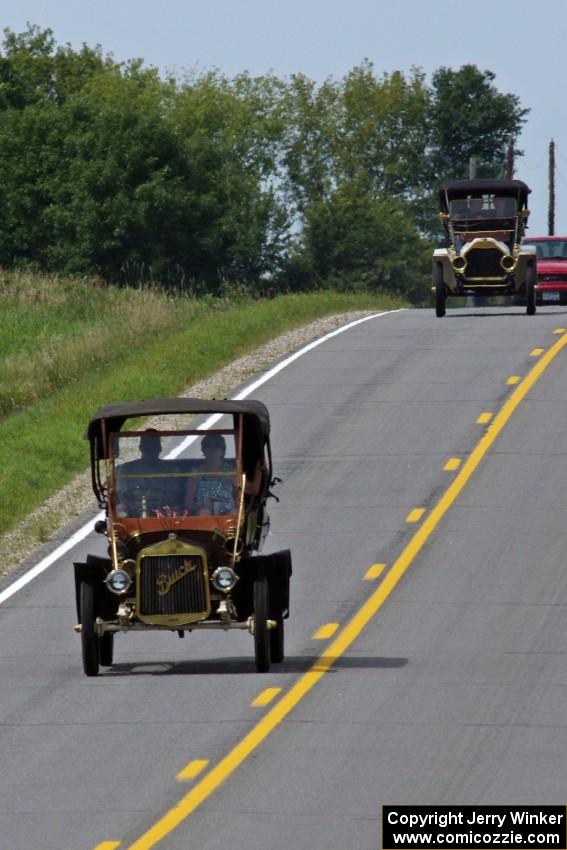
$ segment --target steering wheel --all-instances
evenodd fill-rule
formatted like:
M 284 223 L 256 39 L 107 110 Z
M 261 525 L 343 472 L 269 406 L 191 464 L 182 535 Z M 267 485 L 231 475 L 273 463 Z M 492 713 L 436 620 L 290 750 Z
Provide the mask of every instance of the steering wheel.
M 119 500 L 125 503 L 128 511 L 135 507 L 135 515 L 140 517 L 143 506 L 143 500 L 145 499 L 146 503 L 145 507 L 148 512 L 160 507 L 165 506 L 170 496 L 162 490 L 153 487 L 143 488 L 132 487 L 124 490 L 119 494 Z

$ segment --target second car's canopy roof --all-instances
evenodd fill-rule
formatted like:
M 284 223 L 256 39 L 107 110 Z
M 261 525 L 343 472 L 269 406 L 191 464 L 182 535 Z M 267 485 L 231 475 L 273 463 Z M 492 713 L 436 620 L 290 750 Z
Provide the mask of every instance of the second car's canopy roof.
M 488 194 L 511 197 L 517 197 L 520 209 L 527 204 L 527 197 L 531 189 L 521 180 L 480 178 L 476 179 L 446 181 L 439 187 L 439 199 L 443 209 L 448 212 L 449 201 L 460 198 L 468 197 L 469 195 L 477 197 Z

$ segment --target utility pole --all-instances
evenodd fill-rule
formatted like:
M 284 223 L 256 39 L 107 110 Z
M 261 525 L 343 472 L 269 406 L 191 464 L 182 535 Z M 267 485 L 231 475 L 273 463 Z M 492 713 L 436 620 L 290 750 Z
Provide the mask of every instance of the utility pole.
M 513 179 L 514 169 L 514 159 L 515 155 L 514 144 L 514 139 L 511 135 L 509 138 L 506 157 L 506 179 Z
M 548 235 L 551 236 L 555 235 L 555 146 L 552 138 L 549 145 L 549 196 L 548 205 Z
M 476 159 L 473 155 L 469 159 L 469 179 L 472 179 L 471 180 L 476 178 Z

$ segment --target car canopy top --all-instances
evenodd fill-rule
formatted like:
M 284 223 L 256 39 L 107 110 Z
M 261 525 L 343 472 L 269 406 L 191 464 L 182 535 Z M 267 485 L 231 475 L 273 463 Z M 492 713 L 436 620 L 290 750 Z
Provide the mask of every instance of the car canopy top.
M 89 423 L 85 436 L 92 444 L 96 444 L 98 457 L 104 457 L 103 446 L 103 422 L 106 434 L 120 432 L 126 420 L 137 417 L 147 417 L 157 415 L 180 415 L 216 414 L 237 416 L 243 415 L 245 431 L 252 431 L 264 444 L 268 441 L 270 430 L 269 412 L 261 401 L 206 400 L 194 398 L 159 398 L 135 402 L 111 404 L 98 410 Z
M 449 205 L 451 200 L 472 196 L 477 197 L 488 194 L 503 197 L 517 197 L 519 210 L 527 206 L 527 197 L 531 190 L 523 181 L 507 179 L 474 179 L 451 181 L 446 181 L 439 187 L 439 198 L 442 208 L 445 212 L 449 212 Z

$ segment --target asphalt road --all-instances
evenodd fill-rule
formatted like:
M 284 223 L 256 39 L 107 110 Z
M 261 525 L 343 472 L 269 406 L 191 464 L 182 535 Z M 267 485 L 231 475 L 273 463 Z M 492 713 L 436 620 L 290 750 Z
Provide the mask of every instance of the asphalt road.
M 556 354 L 511 411 L 506 405 L 567 329 L 567 311 L 549 307 L 528 318 L 520 308 L 450 310 L 442 321 L 430 310 L 401 312 L 370 320 L 323 343 L 264 384 L 253 396 L 267 403 L 272 416 L 275 473 L 284 479 L 271 512 L 273 528 L 266 549 L 292 548 L 292 614 L 286 630 L 286 660 L 263 676 L 254 671 L 252 638 L 245 633 L 137 634 L 116 637 L 114 667 L 93 680 L 83 676 L 73 597 L 72 561 L 102 546 L 89 539 L 0 606 L 0 845 L 3 850 L 194 850 L 288 848 L 378 850 L 382 804 L 564 804 L 567 785 L 567 475 L 567 346 Z M 478 456 L 478 446 L 496 422 L 500 431 Z M 262 707 L 251 703 L 271 687 L 280 691 Z M 195 778 L 176 778 L 187 765 L 196 774 Z M 327 649 L 332 660 L 317 661 Z

